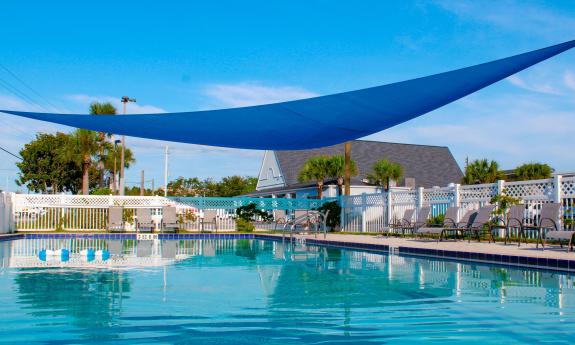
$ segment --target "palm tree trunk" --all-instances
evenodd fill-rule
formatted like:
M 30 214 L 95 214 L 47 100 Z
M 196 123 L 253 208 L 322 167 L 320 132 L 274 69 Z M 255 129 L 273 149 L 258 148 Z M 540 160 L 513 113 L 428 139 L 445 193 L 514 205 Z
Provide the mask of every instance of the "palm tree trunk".
M 323 189 L 323 181 L 318 181 L 317 186 L 317 193 L 318 199 L 322 199 Z
M 338 177 L 337 181 L 338 187 L 338 196 L 341 196 L 343 191 L 343 179 L 342 177 Z
M 90 157 L 85 155 L 84 160 L 82 166 L 82 194 L 84 195 L 88 195 L 89 193 L 89 177 Z

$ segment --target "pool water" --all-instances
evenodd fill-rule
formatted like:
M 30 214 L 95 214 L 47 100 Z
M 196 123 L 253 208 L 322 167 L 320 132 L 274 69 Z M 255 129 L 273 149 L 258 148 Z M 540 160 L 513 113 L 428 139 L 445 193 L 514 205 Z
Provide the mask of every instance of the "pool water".
M 567 274 L 374 253 L 304 245 L 289 246 L 278 242 L 258 240 L 211 240 L 143 241 L 125 240 L 118 243 L 102 240 L 70 239 L 65 240 L 25 239 L 0 243 L 0 331 L 2 343 L 75 344 L 95 343 L 156 344 L 278 344 L 387 343 L 391 344 L 430 343 L 518 344 L 543 342 L 563 344 L 575 342 L 575 276 Z M 99 258 L 89 260 L 80 254 L 82 248 L 105 249 L 109 247 L 120 249 L 106 260 Z M 70 258 L 64 262 L 59 258 L 40 260 L 37 253 L 43 249 L 63 249 L 70 249 Z

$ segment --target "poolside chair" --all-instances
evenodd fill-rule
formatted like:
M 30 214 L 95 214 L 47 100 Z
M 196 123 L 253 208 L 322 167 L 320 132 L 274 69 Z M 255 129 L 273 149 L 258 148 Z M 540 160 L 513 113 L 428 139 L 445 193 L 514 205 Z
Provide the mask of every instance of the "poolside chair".
M 147 208 L 139 208 L 137 209 L 136 210 L 136 228 L 138 232 L 151 232 L 155 229 L 155 224 L 152 219 L 151 213 L 151 209 Z
M 108 230 L 112 232 L 123 232 L 125 231 L 123 218 L 123 207 L 121 206 L 110 206 L 108 212 Z
M 512 205 L 508 212 L 506 225 L 505 244 L 510 241 L 511 229 L 518 229 L 518 247 L 521 243 L 521 236 L 526 225 L 525 220 L 525 205 L 521 204 L 516 205 Z
M 561 230 L 559 221 L 561 209 L 561 203 L 545 203 L 541 205 L 539 217 L 537 218 L 536 225 L 525 225 L 521 233 L 525 237 L 525 232 L 530 231 L 536 231 L 537 235 L 537 241 L 536 248 L 538 248 L 540 241 L 543 248 L 544 246 L 544 240 L 551 239 L 558 240 L 562 248 L 563 244 L 563 241 L 568 241 L 568 250 L 572 249 L 572 243 L 573 231 L 565 231 Z M 545 230 L 549 230 L 546 234 Z
M 394 233 L 399 233 L 397 232 L 401 231 L 403 232 L 402 228 L 409 225 L 412 223 L 412 219 L 415 212 L 415 209 L 406 209 L 401 219 L 397 220 L 397 219 L 391 223 L 388 230 L 386 234 L 389 235 L 391 232 L 392 229 Z
M 274 219 L 274 230 L 277 230 L 279 224 L 280 225 L 284 226 L 287 222 L 287 217 L 286 212 L 285 210 L 281 210 L 277 209 L 273 211 Z
M 469 235 L 469 243 L 474 234 L 477 239 L 479 243 L 481 234 L 485 232 L 485 227 L 487 227 L 489 235 L 490 236 L 489 241 L 493 240 L 495 243 L 492 232 L 492 228 L 490 223 L 492 218 L 494 209 L 495 209 L 496 205 L 487 205 L 480 208 L 470 226 L 464 229 L 463 230 L 464 235 Z
M 407 233 L 413 234 L 421 227 L 426 225 L 428 221 L 431 212 L 431 208 L 427 206 L 423 207 L 418 211 L 417 216 L 415 222 L 409 222 L 409 224 L 405 224 L 402 228 L 402 234 L 405 235 Z
M 206 230 L 205 225 L 208 224 L 212 225 L 216 233 L 217 231 L 217 219 L 218 217 L 217 210 L 213 209 L 215 210 L 204 210 L 203 212 L 203 216 L 200 221 L 200 229 L 202 233 Z
M 438 242 L 442 240 L 447 231 L 452 231 L 458 228 L 457 226 L 458 222 L 457 221 L 459 209 L 458 207 L 448 207 L 445 213 L 443 224 L 439 226 L 421 227 L 416 230 L 416 234 L 421 235 L 438 235 Z
M 176 208 L 172 206 L 164 206 L 162 210 L 162 215 L 161 226 L 162 232 L 176 232 L 179 228 L 179 221 L 177 217 Z

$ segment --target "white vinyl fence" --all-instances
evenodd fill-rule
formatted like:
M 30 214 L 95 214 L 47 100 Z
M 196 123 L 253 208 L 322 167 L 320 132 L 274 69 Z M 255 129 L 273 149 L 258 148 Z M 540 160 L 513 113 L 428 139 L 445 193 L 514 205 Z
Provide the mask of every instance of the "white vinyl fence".
M 550 179 L 512 182 L 499 181 L 493 184 L 463 185 L 457 184 L 440 188 L 416 189 L 392 188 L 388 193 L 366 194 L 345 197 L 341 199 L 342 209 L 341 222 L 343 231 L 352 232 L 380 232 L 391 223 L 401 218 L 407 209 L 416 209 L 416 215 L 418 210 L 425 206 L 431 207 L 433 217 L 444 213 L 449 206 L 459 206 L 462 214 L 471 209 L 476 209 L 488 203 L 492 197 L 505 190 L 506 194 L 520 199 L 526 207 L 525 212 L 526 218 L 532 220 L 537 218 L 541 203 L 554 202 L 562 203 L 562 222 L 565 226 L 566 221 L 575 219 L 575 176 L 564 177 L 557 175 Z

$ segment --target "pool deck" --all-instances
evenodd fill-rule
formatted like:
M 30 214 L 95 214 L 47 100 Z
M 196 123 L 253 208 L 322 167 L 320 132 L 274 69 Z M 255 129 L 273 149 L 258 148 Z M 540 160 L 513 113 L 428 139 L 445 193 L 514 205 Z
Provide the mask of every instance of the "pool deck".
M 392 237 L 378 237 L 370 235 L 327 234 L 326 238 L 322 235 L 296 235 L 297 240 L 305 239 L 306 243 L 313 244 L 381 251 L 385 251 L 410 255 L 437 257 L 441 258 L 519 266 L 575 272 L 575 252 L 567 252 L 565 245 L 562 249 L 559 245 L 550 245 L 542 249 L 540 245 L 538 250 L 534 243 L 522 244 L 519 248 L 516 242 L 506 245 L 500 242 L 494 243 L 471 241 L 445 241 L 439 242 L 429 239 L 402 238 Z M 282 235 L 270 235 L 278 237 Z

